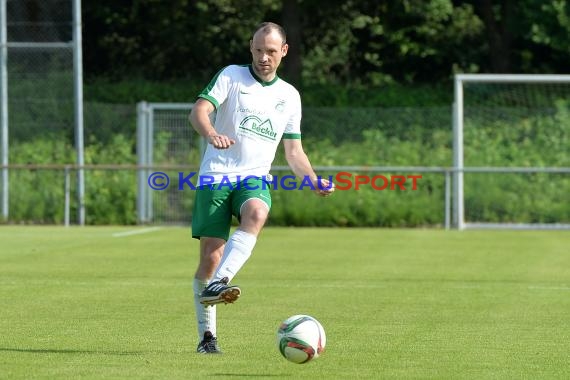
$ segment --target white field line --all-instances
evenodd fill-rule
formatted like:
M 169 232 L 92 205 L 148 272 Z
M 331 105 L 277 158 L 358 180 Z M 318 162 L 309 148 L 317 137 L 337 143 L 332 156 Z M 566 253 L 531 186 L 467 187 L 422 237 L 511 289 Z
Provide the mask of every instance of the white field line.
M 148 233 L 157 231 L 163 228 L 159 227 L 148 227 L 150 228 L 146 228 L 140 229 L 127 231 L 123 232 L 113 233 L 112 236 L 115 237 L 123 237 L 135 235 Z

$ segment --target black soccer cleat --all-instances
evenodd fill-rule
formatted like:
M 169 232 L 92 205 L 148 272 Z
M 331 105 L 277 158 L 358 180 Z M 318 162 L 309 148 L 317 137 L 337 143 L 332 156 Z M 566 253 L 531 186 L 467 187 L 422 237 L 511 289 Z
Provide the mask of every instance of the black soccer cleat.
M 236 286 L 232 286 L 228 285 L 228 277 L 225 277 L 220 280 L 210 283 L 202 292 L 200 296 L 200 303 L 207 306 L 222 303 L 232 303 L 236 301 L 241 294 L 240 288 Z
M 216 336 L 215 338 L 210 331 L 206 331 L 204 334 L 203 340 L 198 344 L 197 348 L 197 352 L 203 354 L 222 354 L 222 351 L 219 349 Z

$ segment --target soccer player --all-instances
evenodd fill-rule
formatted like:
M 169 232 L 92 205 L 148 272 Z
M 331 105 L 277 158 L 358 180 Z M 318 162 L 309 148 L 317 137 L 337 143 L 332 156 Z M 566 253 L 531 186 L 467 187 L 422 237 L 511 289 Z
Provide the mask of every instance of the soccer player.
M 294 87 L 277 76 L 276 72 L 288 49 L 285 32 L 282 27 L 274 23 L 266 22 L 259 25 L 250 41 L 251 65 L 230 65 L 218 72 L 207 86 L 198 96 L 190 115 L 190 121 L 195 130 L 207 140 L 208 144 L 201 162 L 199 178 L 207 178 L 213 185 L 197 187 L 192 222 L 192 236 L 200 240 L 200 259 L 193 283 L 194 297 L 199 336 L 198 353 L 221 353 L 216 336 L 216 304 L 236 302 L 241 293 L 240 287 L 228 284 L 251 255 L 259 234 L 267 219 L 271 204 L 269 171 L 279 144 L 282 139 L 288 164 L 296 176 L 310 181 L 315 194 L 326 197 L 334 191 L 334 185 L 325 179 L 318 179 L 301 144 L 301 102 L 299 93 Z M 237 217 L 240 226 L 229 237 L 232 215 Z M 213 126 L 209 115 L 216 111 L 215 121 Z

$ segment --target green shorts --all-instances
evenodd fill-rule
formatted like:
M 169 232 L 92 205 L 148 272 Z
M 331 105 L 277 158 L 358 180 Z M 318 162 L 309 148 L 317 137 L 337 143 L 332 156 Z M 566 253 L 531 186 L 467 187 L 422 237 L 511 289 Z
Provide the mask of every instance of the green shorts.
M 246 201 L 254 198 L 262 200 L 270 210 L 271 202 L 270 187 L 268 183 L 259 178 L 249 178 L 245 182 L 228 184 L 229 183 L 202 186 L 196 189 L 195 200 L 192 217 L 192 237 L 198 239 L 201 237 L 214 237 L 221 238 L 228 241 L 231 226 L 232 214 L 240 221 L 241 208 Z

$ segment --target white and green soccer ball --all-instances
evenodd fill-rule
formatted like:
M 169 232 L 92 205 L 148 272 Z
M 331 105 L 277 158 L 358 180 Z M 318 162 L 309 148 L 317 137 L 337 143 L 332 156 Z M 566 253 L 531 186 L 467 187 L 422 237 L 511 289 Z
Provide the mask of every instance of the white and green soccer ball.
M 326 337 L 325 332 L 321 324 L 313 317 L 306 315 L 294 315 L 283 321 L 279 327 L 277 334 L 277 343 L 280 353 L 288 360 L 294 363 L 300 364 L 307 363 L 319 357 L 324 350 L 326 343 Z

